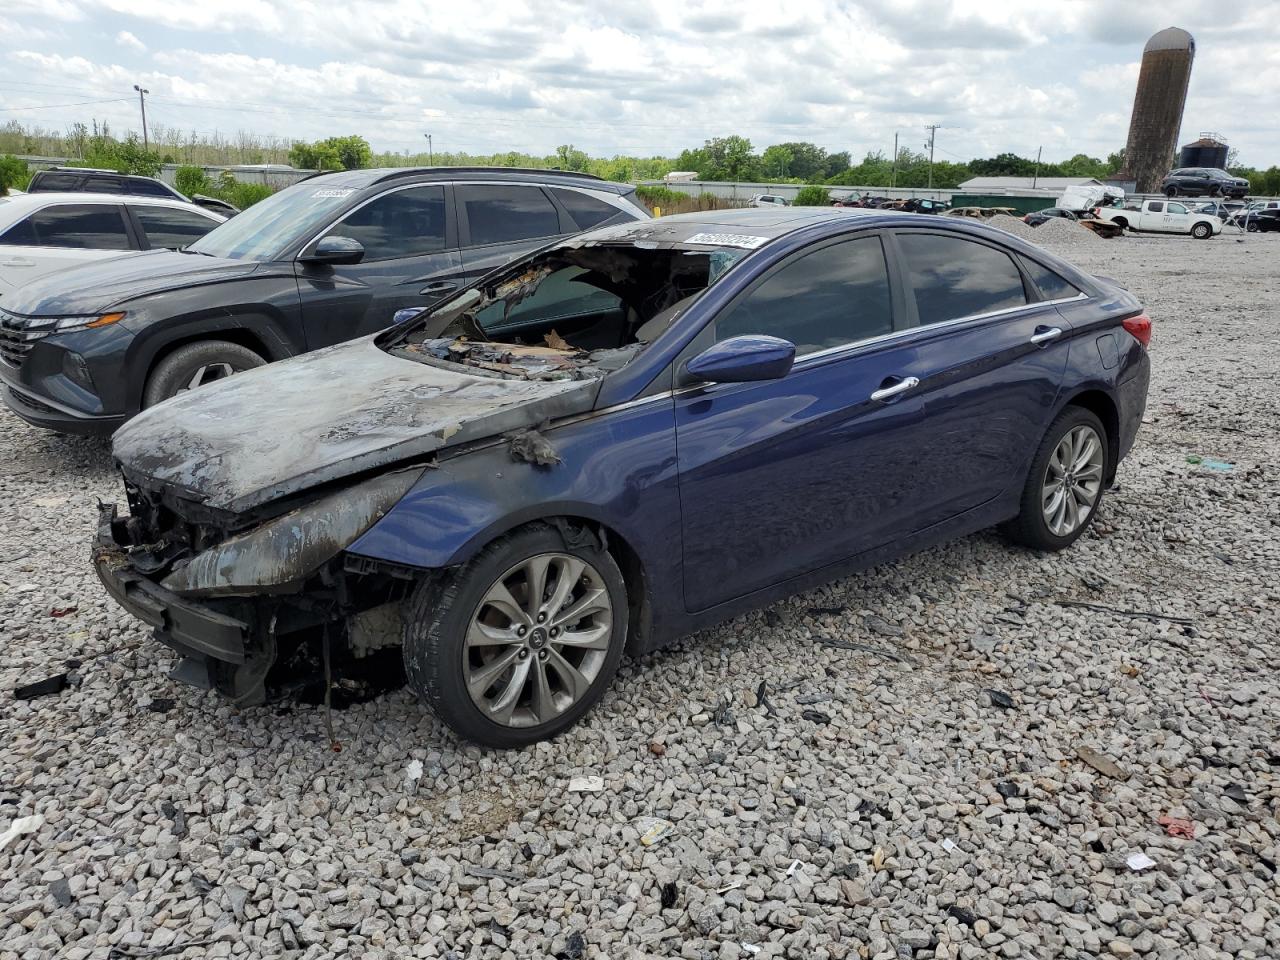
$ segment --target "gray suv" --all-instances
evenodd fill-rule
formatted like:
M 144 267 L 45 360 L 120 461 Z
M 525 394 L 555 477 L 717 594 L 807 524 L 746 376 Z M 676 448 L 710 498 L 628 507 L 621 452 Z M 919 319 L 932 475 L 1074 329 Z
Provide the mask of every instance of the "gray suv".
M 65 432 L 109 433 L 140 410 L 182 392 L 263 364 L 376 332 L 390 325 L 399 311 L 430 306 L 484 274 L 546 243 L 593 227 L 650 217 L 631 186 L 559 171 L 472 167 L 377 169 L 318 175 L 296 184 L 251 207 L 179 251 L 155 250 L 72 267 L 26 284 L 5 297 L 0 312 L 0 384 L 8 407 L 31 424 Z M 573 331 L 576 315 L 566 314 L 557 332 Z
M 1242 198 L 1248 194 L 1250 184 L 1247 179 L 1235 177 L 1223 170 L 1215 168 L 1182 168 L 1173 170 L 1162 179 L 1161 190 L 1168 197 L 1180 196 L 1218 196 Z

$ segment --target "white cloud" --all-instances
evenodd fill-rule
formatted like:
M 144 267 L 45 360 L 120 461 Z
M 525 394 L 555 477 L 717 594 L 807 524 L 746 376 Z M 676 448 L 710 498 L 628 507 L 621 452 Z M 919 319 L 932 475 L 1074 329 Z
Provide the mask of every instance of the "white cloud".
M 1280 162 L 1271 132 L 1280 88 L 1280 35 L 1267 0 L 1244 0 L 1225 6 L 1190 0 L 1118 7 L 1103 0 L 1043 0 L 1035 4 L 993 4 L 985 0 L 799 0 L 780 11 L 775 0 L 597 3 L 580 0 L 490 0 L 480 16 L 473 5 L 442 0 L 352 0 L 338 8 L 315 0 L 207 0 L 195 5 L 152 0 L 15 0 L 20 40 L 0 38 L 0 91 L 16 105 L 59 101 L 50 95 L 9 98 L 9 89 L 33 78 L 24 62 L 41 64 L 40 77 L 73 77 L 85 99 L 129 94 L 136 81 L 153 91 L 147 112 L 173 128 L 246 131 L 304 138 L 359 131 L 379 149 L 417 149 L 429 131 L 438 149 L 548 151 L 568 141 L 593 153 L 674 154 L 709 137 L 741 132 L 759 147 L 786 139 L 808 139 L 834 150 L 888 149 L 896 129 L 914 149 L 926 123 L 941 123 L 937 144 L 947 158 L 1043 148 L 1047 160 L 1083 151 L 1102 156 L 1124 144 L 1141 46 L 1149 34 L 1175 23 L 1196 35 L 1198 46 L 1184 130 L 1221 129 L 1252 163 Z M 118 127 L 135 124 L 129 105 L 96 107 Z M 51 110 L 46 119 L 25 111 L 22 118 L 56 127 L 84 115 Z M 56 22 L 67 39 L 36 40 L 38 29 Z M 143 70 L 127 56 L 141 50 L 141 36 L 151 54 Z M 117 37 L 116 56 L 95 40 L 104 35 Z

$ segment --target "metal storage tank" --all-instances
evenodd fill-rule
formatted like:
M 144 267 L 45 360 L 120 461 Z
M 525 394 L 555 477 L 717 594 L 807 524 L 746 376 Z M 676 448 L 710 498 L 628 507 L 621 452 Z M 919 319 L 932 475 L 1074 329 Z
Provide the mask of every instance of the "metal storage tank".
M 1179 167 L 1196 167 L 1226 169 L 1228 154 L 1228 145 L 1219 135 L 1202 133 L 1197 141 L 1181 147 L 1178 164 Z
M 1157 192 L 1161 180 L 1172 166 L 1195 52 L 1195 42 L 1190 33 L 1179 28 L 1171 27 L 1160 31 L 1149 39 L 1144 49 L 1126 147 L 1126 171 L 1140 193 Z

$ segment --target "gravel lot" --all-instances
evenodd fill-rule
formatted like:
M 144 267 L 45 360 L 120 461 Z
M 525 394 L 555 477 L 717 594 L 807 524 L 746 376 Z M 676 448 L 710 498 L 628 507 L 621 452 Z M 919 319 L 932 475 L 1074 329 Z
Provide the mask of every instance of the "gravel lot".
M 1068 553 L 1041 558 L 986 533 L 837 583 L 728 624 L 624 668 L 599 709 L 561 740 L 517 753 L 490 753 L 457 743 L 402 689 L 332 716 L 340 753 L 330 748 L 323 709 L 299 704 L 239 712 L 164 678 L 170 658 L 100 590 L 87 562 L 97 499 L 120 499 L 104 443 L 44 434 L 0 411 L 0 704 L 0 833 L 19 817 L 43 819 L 0 851 L 0 957 L 225 956 L 737 958 L 948 957 L 1273 957 L 1280 955 L 1279 826 L 1280 705 L 1274 680 L 1280 622 L 1280 394 L 1275 363 L 1280 237 L 1098 240 L 1055 228 L 1036 235 L 1092 271 L 1118 278 L 1145 300 L 1156 323 L 1148 420 L 1093 530 Z M 73 686 L 56 695 L 16 702 L 9 688 L 62 670 L 74 658 Z M 639 842 L 645 816 L 669 819 L 674 828 L 652 847 Z M 1128 776 L 1117 780 L 1080 759 L 1078 746 L 1113 759 Z M 1194 839 L 1168 835 L 1160 817 L 1189 819 Z M 601 776 L 600 792 L 569 793 L 571 777 Z M 1188 461 L 1189 455 L 1227 461 L 1229 472 Z M 823 646 L 823 638 L 863 645 L 853 650 Z M 763 680 L 770 710 L 755 701 Z

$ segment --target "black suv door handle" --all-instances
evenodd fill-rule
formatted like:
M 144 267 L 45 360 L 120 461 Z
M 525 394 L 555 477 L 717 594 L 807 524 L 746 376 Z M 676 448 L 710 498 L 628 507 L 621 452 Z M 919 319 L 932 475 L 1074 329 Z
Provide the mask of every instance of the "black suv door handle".
M 424 295 L 442 293 L 451 291 L 457 288 L 459 282 L 451 280 L 442 280 L 429 283 L 419 292 Z

